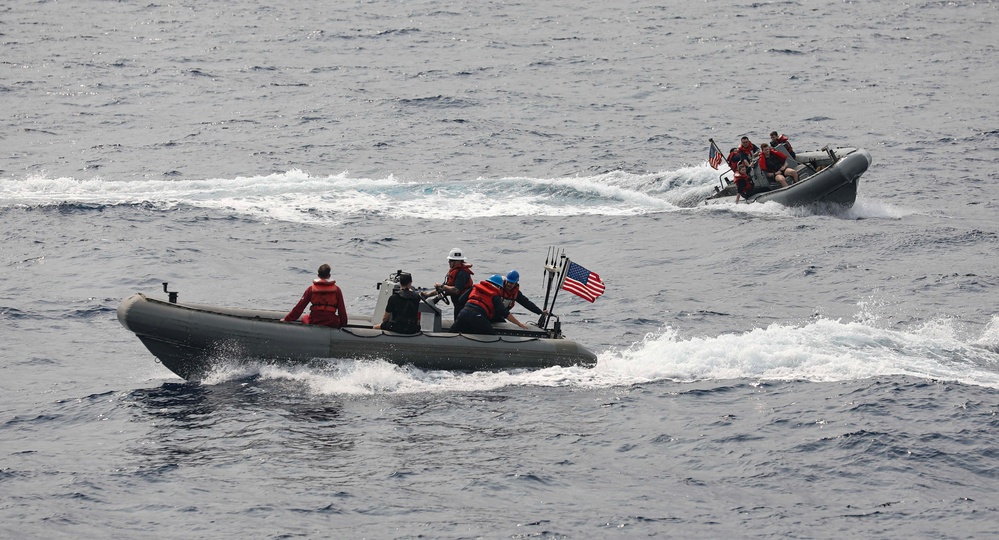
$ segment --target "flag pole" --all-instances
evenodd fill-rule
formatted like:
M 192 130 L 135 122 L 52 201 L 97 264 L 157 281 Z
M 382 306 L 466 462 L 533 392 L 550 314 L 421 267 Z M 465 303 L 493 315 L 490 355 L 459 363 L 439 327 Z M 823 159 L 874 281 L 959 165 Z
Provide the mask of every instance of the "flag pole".
M 557 287 L 556 287 L 554 295 L 552 299 L 552 308 L 554 307 L 557 296 L 563 285 L 568 268 L 571 261 L 569 259 L 564 253 L 561 254 L 562 264 L 560 270 L 560 274 Z
M 553 281 L 557 272 L 557 268 L 554 265 L 557 259 L 559 250 L 553 246 L 550 246 L 545 262 L 544 273 L 543 279 L 547 279 L 547 284 L 545 298 L 542 310 L 550 312 L 549 307 L 549 300 L 551 296 Z M 539 326 L 546 330 L 549 317 L 543 314 L 539 320 Z M 555 303 L 552 300 L 552 305 Z
M 549 314 L 552 313 L 558 294 L 562 287 L 565 279 L 570 262 L 569 258 L 565 255 L 563 250 L 560 255 L 561 263 L 561 268 L 559 270 L 558 284 L 553 295 Z M 561 336 L 561 326 L 560 321 L 556 316 L 556 321 L 554 327 L 554 335 Z M 545 331 L 547 330 L 547 319 Z
M 725 163 L 728 168 L 728 171 L 734 174 L 736 173 L 731 167 L 726 156 L 717 145 L 713 139 L 714 138 L 709 138 L 709 143 L 722 158 L 723 162 Z M 719 180 L 722 188 L 726 187 L 722 181 L 722 176 L 727 173 L 723 172 L 719 175 Z

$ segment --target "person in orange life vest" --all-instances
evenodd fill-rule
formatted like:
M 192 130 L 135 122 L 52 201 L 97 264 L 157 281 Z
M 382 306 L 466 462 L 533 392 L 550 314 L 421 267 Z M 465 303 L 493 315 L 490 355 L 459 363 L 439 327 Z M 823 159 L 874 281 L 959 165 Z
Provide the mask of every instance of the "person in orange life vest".
M 498 316 L 515 324 L 524 329 L 528 327 L 520 322 L 508 311 L 503 302 L 501 291 L 504 279 L 497 274 L 473 286 L 466 303 L 450 328 L 450 332 L 455 333 L 482 334 L 496 334 L 495 330 L 490 321 Z
M 419 314 L 421 295 L 412 289 L 412 276 L 408 273 L 399 273 L 399 289 L 392 294 L 387 303 L 381 324 L 376 325 L 372 328 L 402 333 L 413 334 L 421 332 Z
M 535 314 L 549 314 L 536 305 L 519 291 L 519 272 L 516 270 L 511 270 L 503 280 L 503 285 L 500 292 L 504 305 L 508 312 L 512 310 L 515 304 L 519 304 Z M 504 314 L 496 313 L 490 321 L 494 323 L 501 322 L 506 319 Z M 465 292 L 459 300 L 460 305 L 465 304 L 470 296 L 471 290 Z
M 348 321 L 342 292 L 333 280 L 329 279 L 331 275 L 331 268 L 328 264 L 324 264 L 319 267 L 318 278 L 313 280 L 312 285 L 306 289 L 302 297 L 293 309 L 282 320 L 286 322 L 293 322 L 297 320 L 307 306 L 311 303 L 310 313 L 302 317 L 302 323 L 307 324 L 328 326 L 337 328 L 346 326 Z
M 798 181 L 798 173 L 786 163 L 787 156 L 780 152 L 772 149 L 766 142 L 761 145 L 761 154 L 759 160 L 760 169 L 765 173 L 768 179 L 773 179 L 784 188 L 788 186 L 785 176 L 792 179 L 792 183 Z
M 749 197 L 758 193 L 769 191 L 769 188 L 754 186 L 748 173 L 748 168 L 745 162 L 739 162 L 734 179 L 737 189 L 736 204 L 739 200 L 740 196 L 748 201 Z
M 473 284 L 471 276 L 473 275 L 471 268 L 472 265 L 466 264 L 466 260 L 460 248 L 453 248 L 448 255 L 448 260 L 450 268 L 443 282 L 435 284 L 435 290 L 442 290 L 449 298 L 455 309 L 455 320 L 462 309 L 458 301 L 463 293 L 472 288 Z M 423 292 L 424 297 L 432 296 L 437 293 L 431 291 Z
M 754 154 L 759 151 L 759 148 L 749 140 L 749 137 L 741 137 L 740 146 L 731 150 L 727 158 L 730 167 L 733 171 L 737 170 L 737 166 L 739 162 L 744 161 L 750 162 L 752 159 Z
M 738 164 L 742 162 L 750 159 L 750 157 L 745 155 L 739 148 L 735 147 L 730 150 L 730 152 L 726 159 L 729 166 L 733 171 L 737 170 Z
M 792 159 L 796 159 L 795 153 L 787 137 L 783 135 L 779 135 L 777 131 L 773 131 L 770 135 L 771 141 L 770 146 L 775 149 L 779 144 L 784 144 L 785 148 Z
M 508 310 L 512 310 L 515 304 L 519 304 L 531 312 L 538 315 L 544 314 L 547 315 L 547 311 L 541 309 L 521 292 L 519 286 L 519 272 L 516 270 L 511 270 L 504 279 L 504 283 L 501 293 L 505 305 Z M 492 322 L 501 322 L 495 320 Z
M 749 158 L 750 158 L 755 154 L 760 151 L 760 148 L 750 141 L 747 136 L 742 136 L 740 142 L 739 150 Z

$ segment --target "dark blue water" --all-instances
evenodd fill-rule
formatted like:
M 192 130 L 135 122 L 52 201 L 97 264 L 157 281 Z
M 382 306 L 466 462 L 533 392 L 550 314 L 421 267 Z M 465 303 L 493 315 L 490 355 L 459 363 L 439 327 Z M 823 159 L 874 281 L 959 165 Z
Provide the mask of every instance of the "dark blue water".
M 999 150 L 995 94 L 997 7 L 994 3 L 746 3 L 740 4 L 375 2 L 360 3 L 231 4 L 15 3 L 0 10 L 2 125 L 0 136 L 0 533 L 7 537 L 318 537 L 385 538 L 884 537 L 985 538 L 999 535 L 996 494 L 999 393 L 999 215 L 993 196 Z M 116 320 L 117 303 L 137 291 L 162 297 L 162 281 L 190 302 L 290 310 L 320 263 L 330 263 L 352 314 L 372 315 L 377 281 L 402 267 L 422 286 L 441 280 L 450 248 L 465 250 L 478 276 L 519 268 L 526 295 L 541 300 L 543 257 L 555 245 L 603 278 L 608 292 L 593 304 L 562 294 L 557 307 L 567 334 L 599 353 L 597 367 L 487 373 L 430 372 L 340 358 L 312 368 L 232 367 L 199 384 L 176 379 Z M 784 208 L 778 205 L 703 206 L 720 173 L 706 166 L 708 137 L 727 149 L 746 133 L 759 144 L 773 129 L 787 134 L 799 151 L 830 145 L 868 148 L 874 158 L 853 208 Z

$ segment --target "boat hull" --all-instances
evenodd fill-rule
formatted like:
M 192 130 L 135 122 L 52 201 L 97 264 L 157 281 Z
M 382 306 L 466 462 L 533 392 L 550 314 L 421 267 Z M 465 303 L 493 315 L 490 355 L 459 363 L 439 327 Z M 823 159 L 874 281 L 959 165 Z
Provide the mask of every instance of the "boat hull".
M 870 153 L 863 149 L 849 149 L 849 153 L 840 158 L 834 163 L 790 186 L 761 193 L 750 197 L 746 202 L 753 203 L 775 202 L 785 206 L 792 207 L 826 203 L 850 207 L 855 203 L 861 177 L 873 161 Z M 709 198 L 707 202 L 712 203 L 723 202 L 734 203 L 735 199 L 734 186 Z M 807 164 L 808 154 L 798 154 L 799 160 Z
M 855 202 L 861 175 L 866 171 L 871 162 L 870 154 L 862 149 L 851 153 L 839 160 L 833 165 L 791 186 L 760 194 L 750 199 L 754 202 L 776 202 L 785 206 L 793 207 L 819 203 L 833 203 L 851 207 Z
M 580 365 L 591 366 L 596 363 L 596 355 L 571 339 L 541 337 L 540 328 L 537 335 L 473 335 L 425 332 L 413 335 L 392 333 L 358 325 L 339 329 L 280 321 L 284 313 L 272 311 L 222 308 L 192 304 L 170 303 L 136 294 L 120 302 L 117 313 L 120 323 L 135 334 L 153 355 L 166 367 L 184 379 L 198 380 L 220 367 L 251 361 L 291 365 L 309 364 L 322 359 L 380 359 L 400 365 L 412 365 L 421 369 L 474 371 Z

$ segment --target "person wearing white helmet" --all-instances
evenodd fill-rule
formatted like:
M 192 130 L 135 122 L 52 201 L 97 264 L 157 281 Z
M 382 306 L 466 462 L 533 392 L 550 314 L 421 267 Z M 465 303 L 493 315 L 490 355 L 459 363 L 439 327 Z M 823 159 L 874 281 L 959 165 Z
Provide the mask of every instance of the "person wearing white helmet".
M 455 309 L 454 316 L 456 320 L 462 306 L 457 303 L 462 294 L 473 287 L 471 265 L 466 263 L 466 259 L 462 249 L 455 247 L 450 252 L 447 259 L 449 263 L 449 270 L 442 283 L 435 283 L 435 291 L 441 291 L 449 298 Z M 423 296 L 431 296 L 437 293 L 427 291 Z
M 495 330 L 490 321 L 498 317 L 509 321 L 524 329 L 528 329 L 526 325 L 517 320 L 504 305 L 501 293 L 503 285 L 503 278 L 496 273 L 488 279 L 474 285 L 466 303 L 450 328 L 450 332 L 455 333 L 480 334 L 496 334 Z

